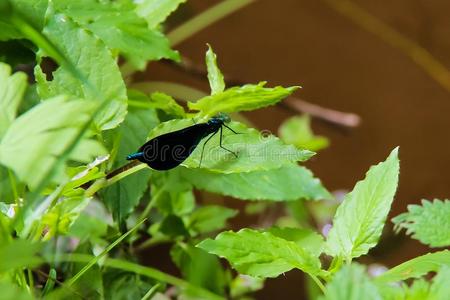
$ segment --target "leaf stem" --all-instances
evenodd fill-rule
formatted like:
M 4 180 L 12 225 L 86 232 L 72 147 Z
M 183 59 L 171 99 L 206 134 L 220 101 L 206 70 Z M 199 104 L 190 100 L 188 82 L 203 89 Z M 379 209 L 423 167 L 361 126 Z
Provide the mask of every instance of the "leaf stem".
M 325 286 L 323 284 L 317 276 L 310 274 L 308 274 L 313 280 L 321 290 L 323 294 L 324 293 L 325 295 L 326 291 Z
M 141 225 L 147 219 L 143 219 L 127 232 L 122 235 L 112 243 L 106 248 L 98 255 L 94 257 L 74 276 L 68 281 L 67 285 L 70 286 L 72 285 L 82 276 L 96 263 L 109 252 L 117 245 L 121 242 Z

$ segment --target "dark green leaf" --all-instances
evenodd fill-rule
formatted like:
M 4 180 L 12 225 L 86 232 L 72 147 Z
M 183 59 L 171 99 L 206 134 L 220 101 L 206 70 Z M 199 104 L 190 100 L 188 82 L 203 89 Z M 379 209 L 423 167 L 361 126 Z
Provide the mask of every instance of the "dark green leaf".
M 225 273 L 217 257 L 202 250 L 186 244 L 180 244 L 173 247 L 171 251 L 171 256 L 176 265 L 179 267 L 184 278 L 195 286 L 199 286 L 209 290 L 217 294 L 223 295 L 226 282 L 226 278 Z
M 125 218 L 139 202 L 148 186 L 151 173 L 149 169 L 144 169 L 137 173 L 132 174 L 124 178 L 102 191 L 101 193 L 106 204 L 113 213 L 114 219 L 119 220 Z M 144 142 L 149 131 L 159 122 L 156 113 L 153 109 L 131 109 L 128 114 L 124 122 L 117 131 L 120 137 L 117 153 L 117 158 L 113 165 L 113 168 L 118 168 L 129 162 L 125 159 L 127 155 L 135 152 Z
M 196 209 L 196 210 L 186 217 L 186 225 L 191 232 L 198 234 L 206 233 L 218 230 L 223 229 L 226 225 L 227 220 L 237 215 L 238 211 L 221 206 L 213 205 L 208 205 Z

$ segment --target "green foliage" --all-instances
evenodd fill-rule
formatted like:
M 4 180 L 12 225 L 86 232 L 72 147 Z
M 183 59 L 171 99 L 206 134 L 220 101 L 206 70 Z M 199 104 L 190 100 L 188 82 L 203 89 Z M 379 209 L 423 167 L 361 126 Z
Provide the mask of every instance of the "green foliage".
M 266 83 L 262 82 L 256 85 L 250 84 L 239 87 L 233 87 L 203 98 L 195 102 L 189 102 L 188 107 L 192 110 L 199 110 L 203 116 L 211 117 L 216 115 L 220 112 L 225 113 L 253 110 L 275 104 L 293 93 L 298 87 L 294 87 L 284 88 L 279 86 L 274 88 L 268 88 L 264 87 Z
M 186 2 L 186 0 L 144 0 L 144 1 L 138 1 L 136 10 L 139 16 L 143 17 L 147 22 L 149 28 L 153 28 L 161 23 L 174 11 L 175 11 L 180 4 Z
M 18 72 L 12 75 L 11 74 L 11 68 L 6 64 L 0 63 L 0 139 L 14 120 L 17 114 L 18 108 L 25 92 L 26 86 L 26 82 L 27 78 L 25 74 L 21 72 Z
M 217 173 L 195 169 L 183 169 L 183 175 L 185 179 L 190 182 L 197 188 L 208 191 L 245 200 L 293 201 L 299 199 L 316 200 L 331 199 L 331 195 L 321 184 L 320 180 L 314 178 L 312 173 L 304 167 L 296 165 L 287 165 L 281 168 L 265 171 L 259 171 L 224 174 Z
M 206 53 L 206 63 L 208 74 L 208 78 L 211 89 L 211 93 L 212 95 L 223 92 L 225 88 L 225 84 L 223 76 L 220 70 L 217 65 L 217 57 L 215 53 L 213 51 L 210 45 L 208 45 L 208 50 Z
M 247 299 L 264 285 L 264 278 L 277 276 L 292 269 L 299 269 L 309 275 L 310 295 L 320 299 L 443 299 L 450 293 L 447 282 L 450 275 L 449 251 L 436 252 L 412 259 L 371 280 L 361 265 L 350 263 L 353 258 L 366 254 L 378 242 L 398 184 L 399 162 L 395 148 L 386 161 L 372 167 L 339 207 L 326 241 L 315 229 L 329 222 L 336 206 L 332 196 L 306 167 L 298 166 L 328 144 L 328 139 L 312 134 L 309 116 L 294 117 L 284 122 L 279 130 L 281 138 L 263 135 L 256 129 L 238 122 L 227 123 L 238 135 L 224 127 L 204 146 L 205 138 L 179 168 L 163 172 L 152 170 L 137 161 L 127 162 L 126 156 L 136 151 L 149 138 L 207 121 L 218 113 L 230 113 L 234 119 L 250 124 L 240 113 L 273 105 L 292 94 L 298 87 L 265 87 L 265 83 L 225 88 L 225 81 L 217 63 L 217 56 L 209 45 L 205 57 L 211 94 L 206 96 L 180 84 L 151 82 L 151 90 L 135 81 L 134 71 L 145 69 L 147 62 L 164 58 L 178 61 L 179 56 L 163 33 L 164 21 L 184 0 L 100 1 L 36 0 L 9 0 L 0 2 L 0 59 L 8 63 L 0 63 L 0 288 L 2 299 L 140 299 L 167 297 L 185 299 Z M 437 201 L 409 207 L 409 212 L 394 218 L 396 225 L 430 246 L 449 246 L 448 225 L 449 201 Z M 181 279 L 144 265 L 145 249 L 162 243 L 169 244 L 171 258 Z M 228 231 L 231 221 L 234 229 L 241 220 L 233 219 L 240 210 L 228 208 L 210 193 L 233 197 L 239 200 L 253 200 L 246 210 L 258 230 L 245 228 L 238 231 Z M 243 1 L 227 0 L 193 20 L 197 31 L 213 13 L 214 18 L 242 5 Z M 238 271 L 237 275 L 219 261 L 222 256 Z M 197 112 L 187 112 L 177 100 L 188 98 L 188 108 Z M 34 69 L 34 75 L 11 71 L 20 65 L 21 70 Z M 168 87 L 176 99 L 156 90 Z M 218 146 L 223 133 L 223 147 L 237 153 L 237 157 Z M 429 272 L 438 272 L 431 281 L 424 278 Z
M 85 28 L 91 31 L 103 41 L 110 50 L 119 52 L 127 59 L 129 63 L 139 69 L 144 69 L 147 61 L 156 60 L 163 58 L 178 60 L 179 56 L 178 53 L 170 49 L 169 42 L 165 36 L 158 30 L 153 28 L 148 28 L 144 19 L 137 15 L 143 13 L 143 6 L 151 1 L 144 1 L 135 6 L 135 4 L 127 1 L 105 2 L 99 2 L 87 0 L 76 1 L 59 0 L 55 2 L 55 10 L 64 12 Z
M 432 247 L 443 247 L 450 246 L 450 201 L 448 200 L 441 201 L 441 200 L 436 199 L 432 202 L 422 199 L 422 206 L 416 205 L 408 205 L 408 212 L 401 214 L 391 220 L 395 223 L 397 231 L 405 228 L 407 234 L 412 234 L 412 237 Z
M 353 258 L 366 254 L 370 249 L 376 245 L 381 235 L 383 227 L 397 188 L 399 170 L 398 149 L 396 148 L 391 153 L 386 161 L 370 168 L 366 175 L 366 178 L 356 184 L 352 192 L 346 195 L 342 203 L 338 208 L 333 220 L 333 226 L 329 233 L 327 240 L 327 249 L 326 251 L 329 255 L 342 257 L 349 261 Z
M 366 273 L 364 267 L 358 264 L 351 264 L 343 267 L 340 271 L 336 273 L 331 282 L 326 287 L 325 296 L 320 298 L 324 300 L 357 300 L 361 299 L 376 300 L 380 300 L 382 299 L 375 285 L 371 282 Z
M 380 283 L 385 283 L 398 281 L 403 280 L 410 278 L 416 278 L 424 275 L 430 272 L 434 272 L 438 271 L 441 267 L 445 266 L 450 267 L 450 251 L 444 250 L 439 252 L 429 253 L 425 255 L 414 258 L 395 267 L 389 270 L 376 278 L 376 281 Z
M 31 187 L 35 187 L 48 173 L 55 162 L 57 157 L 61 155 L 68 145 L 76 136 L 81 127 L 91 116 L 94 104 L 84 100 L 58 96 L 43 102 L 19 117 L 9 127 L 0 143 L 0 162 L 14 171 L 19 178 Z M 105 154 L 105 150 L 101 144 L 85 135 L 68 158 L 75 161 L 87 163 L 96 156 Z M 61 182 L 65 179 L 63 166 L 59 166 L 52 178 L 53 182 Z
M 40 249 L 42 245 L 25 240 L 15 240 L 8 243 L 0 243 L 0 257 L 2 258 L 0 261 L 0 274 L 10 271 L 17 268 L 31 267 L 39 264 L 43 261 L 37 256 L 37 253 Z
M 112 166 L 115 169 L 123 166 L 126 162 L 127 155 L 136 151 L 140 147 L 148 132 L 159 123 L 155 110 L 151 109 L 130 109 L 128 114 L 125 120 L 115 134 L 116 142 L 113 150 L 116 155 L 114 162 Z M 150 170 L 143 170 L 138 174 L 134 174 L 127 177 L 115 184 L 103 190 L 102 193 L 106 205 L 113 211 L 113 215 L 116 220 L 121 220 L 128 215 L 139 202 L 148 187 L 148 183 L 151 174 Z
M 296 243 L 276 236 L 268 232 L 263 232 L 250 229 L 244 229 L 237 232 L 228 231 L 220 234 L 214 239 L 207 239 L 198 244 L 197 246 L 208 252 L 225 258 L 230 262 L 233 267 L 241 273 L 256 277 L 275 277 L 294 268 L 296 268 L 313 275 L 318 275 L 321 271 L 318 256 L 321 253 L 313 253 L 306 247 L 302 248 Z
M 39 65 L 35 66 L 35 73 L 38 84 L 38 90 L 40 97 L 45 99 L 57 95 L 64 94 L 68 94 L 91 101 L 99 102 L 106 99 L 108 102 L 106 106 L 95 118 L 96 130 L 104 130 L 114 128 L 123 121 L 126 113 L 126 88 L 121 76 L 119 69 L 111 52 L 100 39 L 85 29 L 81 27 L 65 14 L 53 14 L 49 12 L 48 20 L 44 28 L 44 32 L 51 41 L 59 46 L 64 54 L 69 60 L 89 80 L 89 84 L 82 82 L 73 76 L 72 72 L 63 68 L 59 68 L 52 73 L 53 80 L 47 81 Z
M 280 137 L 284 142 L 288 144 L 292 144 L 299 148 L 313 151 L 317 151 L 322 149 L 328 147 L 329 141 L 326 137 L 314 135 L 311 128 L 309 115 L 305 115 L 298 117 L 299 116 L 292 117 L 283 122 L 279 129 L 279 133 Z

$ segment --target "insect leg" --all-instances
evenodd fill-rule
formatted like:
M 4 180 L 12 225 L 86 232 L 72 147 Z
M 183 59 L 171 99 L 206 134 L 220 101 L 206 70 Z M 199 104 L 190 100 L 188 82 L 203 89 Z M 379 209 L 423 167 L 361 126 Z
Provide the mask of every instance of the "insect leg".
M 236 158 L 238 157 L 236 153 L 222 146 L 222 140 L 223 136 L 222 125 L 220 128 L 220 141 L 219 139 L 220 143 L 219 144 L 221 148 L 233 154 Z M 225 125 L 223 126 L 225 126 L 234 132 L 233 130 Z
M 202 147 L 201 157 L 200 160 L 199 165 L 199 169 L 201 166 L 202 161 L 203 157 L 204 149 L 209 140 L 216 134 L 217 134 L 218 131 L 215 132 L 209 136 L 205 142 L 204 143 Z
M 243 133 L 239 133 L 234 130 L 225 124 L 221 124 L 224 126 L 235 134 L 241 134 Z

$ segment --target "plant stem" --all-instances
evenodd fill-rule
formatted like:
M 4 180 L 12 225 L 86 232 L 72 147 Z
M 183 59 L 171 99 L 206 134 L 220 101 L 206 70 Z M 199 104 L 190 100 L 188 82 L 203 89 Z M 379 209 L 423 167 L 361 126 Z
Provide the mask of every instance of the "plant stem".
M 255 1 L 256 0 L 226 0 L 206 10 L 168 33 L 167 36 L 173 46 L 177 45 L 208 26 L 217 21 L 223 18 L 245 6 Z
M 72 285 L 82 276 L 96 263 L 117 245 L 121 242 L 129 235 L 139 227 L 146 220 L 144 219 L 143 219 L 127 232 L 122 235 L 112 243 L 106 248 L 98 255 L 93 258 L 76 274 L 67 282 L 67 285 L 70 286 Z
M 321 290 L 323 294 L 324 293 L 325 295 L 326 290 L 324 285 L 323 284 L 315 275 L 309 274 L 309 275 Z

